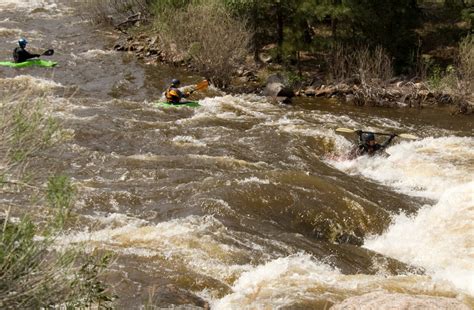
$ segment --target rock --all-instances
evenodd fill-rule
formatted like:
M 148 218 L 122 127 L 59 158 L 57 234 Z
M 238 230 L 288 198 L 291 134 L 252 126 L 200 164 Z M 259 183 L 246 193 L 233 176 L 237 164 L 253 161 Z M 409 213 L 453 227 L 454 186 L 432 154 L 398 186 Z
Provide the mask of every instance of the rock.
M 399 89 L 391 89 L 388 91 L 388 95 L 394 97 L 399 97 L 403 94 L 402 93 Z
M 362 246 L 364 244 L 363 239 L 362 237 L 355 236 L 354 234 L 350 233 L 341 233 L 337 235 L 335 241 L 336 242 L 340 244 L 350 244 L 358 246 Z
M 243 76 L 240 76 L 236 78 L 236 81 L 240 84 L 244 84 L 248 82 L 249 81 L 247 77 Z
M 354 75 L 346 79 L 345 82 L 346 83 L 350 85 L 357 85 L 361 84 L 360 76 L 357 74 Z
M 420 90 L 424 89 L 422 90 L 427 90 L 427 88 L 425 84 L 423 83 L 417 82 L 419 83 L 415 83 L 414 86 L 416 89 Z
M 342 302 L 331 307 L 330 310 L 365 310 L 412 309 L 428 309 L 437 310 L 446 309 L 467 310 L 471 308 L 455 298 L 442 297 L 423 295 L 414 295 L 398 293 L 393 293 L 382 291 L 378 291 L 348 298 Z
M 315 89 L 321 87 L 323 84 L 323 80 L 319 78 L 315 78 L 315 80 L 314 78 L 310 84 L 310 86 L 314 88 Z
M 389 80 L 389 84 L 392 84 L 397 83 L 401 81 L 399 77 L 393 77 Z
M 404 86 L 405 84 L 405 82 L 404 81 L 400 81 L 396 83 L 396 87 L 400 88 Z
M 418 94 L 422 96 L 427 97 L 434 94 L 432 94 L 432 93 L 425 89 L 423 89 L 419 91 Z
M 307 88 L 304 92 L 305 95 L 309 97 L 312 97 L 316 95 L 316 89 L 312 86 L 311 86 Z
M 342 84 L 338 84 L 335 89 L 336 90 L 341 93 L 345 93 L 349 91 L 350 89 L 350 88 L 347 84 L 341 83 Z
M 187 309 L 209 309 L 209 305 L 206 301 L 190 292 L 175 286 L 171 284 L 167 284 L 169 285 L 159 287 L 153 295 L 150 301 L 151 305 L 159 307 L 173 308 L 183 306 Z
M 268 63 L 272 62 L 273 58 L 272 57 L 269 53 L 264 52 L 260 52 L 258 55 L 258 59 L 262 62 L 264 63 Z
M 327 87 L 323 85 L 319 90 L 317 90 L 315 95 L 319 97 L 321 96 L 325 96 L 328 97 L 335 93 L 336 90 L 334 86 L 327 86 Z
M 277 102 L 285 104 L 290 104 L 292 103 L 292 99 L 289 97 L 283 97 L 279 96 L 277 97 L 276 98 Z
M 126 50 L 125 46 L 121 45 L 123 44 L 118 43 L 114 45 L 113 49 L 117 51 L 124 51 Z
M 295 94 L 294 90 L 290 87 L 288 85 L 286 78 L 279 74 L 276 74 L 269 76 L 267 80 L 267 83 L 263 92 L 264 96 L 277 97 L 288 97 L 290 98 L 295 96 Z
M 268 77 L 266 82 L 267 84 L 276 83 L 280 83 L 286 85 L 288 85 L 288 79 L 282 75 L 278 73 L 277 74 L 273 74 Z
M 242 76 L 249 77 L 253 77 L 255 76 L 254 72 L 253 72 L 249 70 L 245 70 L 244 72 L 243 70 Z
M 355 96 L 352 94 L 347 94 L 345 97 L 345 101 L 348 103 L 354 103 L 355 99 Z
M 294 97 L 295 95 L 294 91 L 290 88 L 280 83 L 271 83 L 266 85 L 264 90 L 263 93 L 265 96 L 276 97 Z

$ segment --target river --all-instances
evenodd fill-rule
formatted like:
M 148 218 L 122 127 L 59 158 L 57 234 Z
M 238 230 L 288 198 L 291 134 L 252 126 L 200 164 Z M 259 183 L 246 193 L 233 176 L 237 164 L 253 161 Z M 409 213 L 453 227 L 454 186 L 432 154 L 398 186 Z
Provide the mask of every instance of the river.
M 299 98 L 291 105 L 278 105 L 256 95 L 228 95 L 214 88 L 198 96 L 201 108 L 158 108 L 153 105 L 172 77 L 179 77 L 185 85 L 198 82 L 203 79 L 172 67 L 149 65 L 139 62 L 131 55 L 111 50 L 118 34 L 110 30 L 101 30 L 81 19 L 76 1 L 56 0 L 0 0 L 0 58 L 8 60 L 19 36 L 27 37 L 30 50 L 56 49 L 51 59 L 60 63 L 54 68 L 0 68 L 0 86 L 3 96 L 44 96 L 48 109 L 73 135 L 72 139 L 48 152 L 42 160 L 33 164 L 45 177 L 53 170 L 70 175 L 79 190 L 74 211 L 78 220 L 58 241 L 59 246 L 82 244 L 88 251 L 107 250 L 116 253 L 116 260 L 106 278 L 118 296 L 116 308 L 137 308 L 149 302 L 167 308 L 191 303 L 197 308 L 207 302 L 212 309 L 326 309 L 351 297 L 360 297 L 352 305 L 368 303 L 376 292 L 381 310 L 384 304 L 402 309 L 412 297 L 427 308 L 437 307 L 427 296 L 437 297 L 439 301 L 458 300 L 474 308 L 474 145 L 472 116 L 450 115 L 446 108 L 402 109 L 355 107 L 331 100 Z M 335 133 L 337 127 L 372 129 L 379 131 L 417 134 L 421 139 L 414 141 L 397 138 L 387 151 L 391 156 L 349 160 L 344 158 L 355 139 L 355 135 Z

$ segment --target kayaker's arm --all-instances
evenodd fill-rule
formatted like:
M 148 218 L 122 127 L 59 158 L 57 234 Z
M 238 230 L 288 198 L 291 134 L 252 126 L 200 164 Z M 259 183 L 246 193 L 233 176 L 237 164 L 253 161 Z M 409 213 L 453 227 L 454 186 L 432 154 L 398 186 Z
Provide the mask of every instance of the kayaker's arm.
M 358 136 L 358 142 L 359 144 L 363 144 L 362 133 L 364 132 L 361 130 L 356 130 L 355 132 Z
M 392 142 L 393 138 L 394 138 L 398 135 L 394 134 L 391 134 L 388 139 L 385 140 L 381 145 L 382 148 L 385 148 Z
M 13 54 L 14 60 L 16 63 L 20 63 L 32 58 L 40 57 L 42 55 L 38 54 L 33 54 L 29 52 L 24 49 L 16 47 Z

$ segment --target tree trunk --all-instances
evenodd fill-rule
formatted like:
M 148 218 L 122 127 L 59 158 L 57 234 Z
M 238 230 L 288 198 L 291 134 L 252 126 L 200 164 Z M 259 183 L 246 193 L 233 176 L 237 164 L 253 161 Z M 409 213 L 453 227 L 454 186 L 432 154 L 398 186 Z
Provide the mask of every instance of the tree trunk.
M 257 1 L 259 0 L 253 0 L 252 20 L 253 42 L 254 60 L 256 63 L 260 63 L 259 55 L 260 49 L 260 44 L 258 41 L 258 33 L 257 35 L 258 27 L 258 12 Z
M 284 37 L 284 21 L 283 14 L 280 2 L 278 0 L 277 5 L 277 12 L 276 10 L 277 18 L 277 50 L 277 61 L 279 64 L 282 60 L 283 45 Z

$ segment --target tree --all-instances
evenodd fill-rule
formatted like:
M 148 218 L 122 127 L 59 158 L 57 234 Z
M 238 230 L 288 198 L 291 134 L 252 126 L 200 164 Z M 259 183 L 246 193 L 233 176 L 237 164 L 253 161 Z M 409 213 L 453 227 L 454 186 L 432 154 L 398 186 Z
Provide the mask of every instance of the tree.
M 418 26 L 420 11 L 415 0 L 381 0 L 377 1 L 365 0 L 347 0 L 348 7 L 350 8 L 352 17 L 352 26 L 357 35 L 363 38 L 366 42 L 372 46 L 381 45 L 391 54 L 394 59 L 394 64 L 397 71 L 404 71 L 409 67 L 415 54 L 417 38 L 414 28 Z

